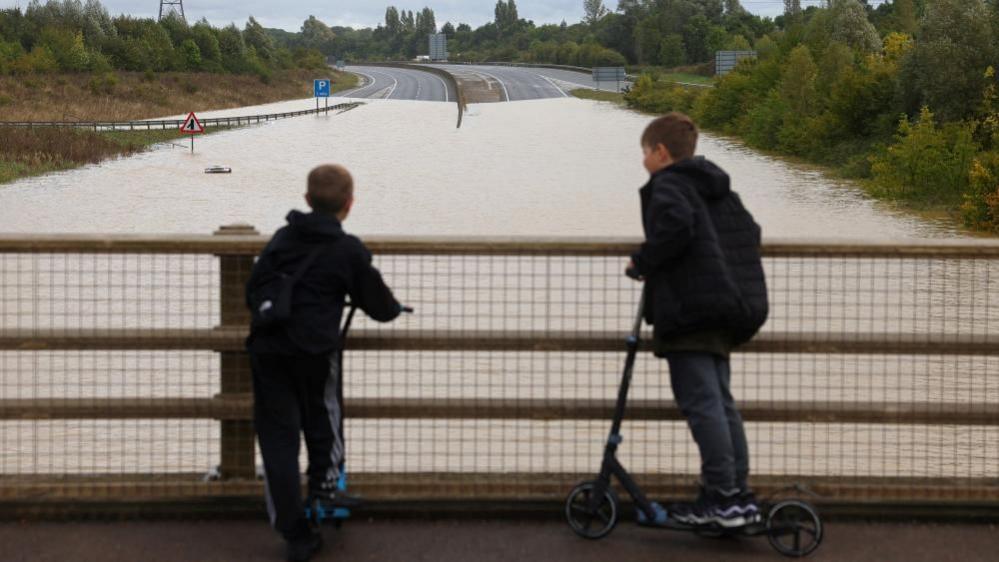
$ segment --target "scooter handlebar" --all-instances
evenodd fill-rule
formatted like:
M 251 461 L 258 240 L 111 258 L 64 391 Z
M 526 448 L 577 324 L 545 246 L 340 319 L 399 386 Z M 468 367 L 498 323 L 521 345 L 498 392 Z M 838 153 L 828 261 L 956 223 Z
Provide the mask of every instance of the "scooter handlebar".
M 410 306 L 402 305 L 400 307 L 401 312 L 410 314 L 414 313 L 414 308 Z

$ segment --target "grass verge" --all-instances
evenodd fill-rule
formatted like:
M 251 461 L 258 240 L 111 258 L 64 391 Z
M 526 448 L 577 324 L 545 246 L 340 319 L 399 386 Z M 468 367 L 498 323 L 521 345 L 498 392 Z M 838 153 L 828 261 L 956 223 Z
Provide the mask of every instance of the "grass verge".
M 254 76 L 178 73 L 149 74 L 143 73 L 122 73 L 107 75 L 98 81 L 89 74 L 62 74 L 12 77 L 0 75 L 0 119 L 11 121 L 126 121 L 237 107 L 311 97 L 314 77 L 332 77 L 335 92 L 357 87 L 357 76 L 328 70 L 298 70 L 277 72 L 266 83 Z M 0 184 L 18 179 L 81 166 L 136 153 L 156 144 L 186 138 L 185 134 L 173 130 L 98 132 L 83 130 L 49 128 L 29 129 L 0 127 Z
M 572 95 L 578 98 L 583 99 L 610 102 L 622 106 L 622 107 L 627 105 L 624 99 L 624 94 L 599 90 L 583 89 L 576 89 L 569 91 Z

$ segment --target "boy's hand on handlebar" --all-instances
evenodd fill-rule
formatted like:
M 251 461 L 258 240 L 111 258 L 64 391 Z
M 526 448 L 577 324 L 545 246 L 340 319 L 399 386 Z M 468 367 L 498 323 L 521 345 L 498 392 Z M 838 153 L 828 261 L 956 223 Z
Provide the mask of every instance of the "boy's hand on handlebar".
M 634 280 L 639 281 L 644 281 L 644 277 L 639 273 L 632 259 L 629 261 L 625 270 L 625 275 Z

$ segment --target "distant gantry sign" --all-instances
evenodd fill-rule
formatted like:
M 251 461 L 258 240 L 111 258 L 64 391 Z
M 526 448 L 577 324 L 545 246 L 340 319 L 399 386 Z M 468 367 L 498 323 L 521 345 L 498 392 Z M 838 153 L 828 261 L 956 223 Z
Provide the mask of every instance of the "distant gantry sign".
M 717 51 L 715 61 L 715 72 L 716 76 L 722 76 L 728 73 L 736 67 L 741 60 L 749 58 L 756 58 L 757 54 L 756 51 Z
M 429 34 L 429 61 L 448 61 L 447 42 L 447 36 L 443 33 L 438 33 L 434 34 Z

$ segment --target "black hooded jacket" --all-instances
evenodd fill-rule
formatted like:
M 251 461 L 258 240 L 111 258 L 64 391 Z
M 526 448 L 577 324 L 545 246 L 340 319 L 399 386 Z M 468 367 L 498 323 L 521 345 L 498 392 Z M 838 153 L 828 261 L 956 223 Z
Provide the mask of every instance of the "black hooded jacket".
M 645 278 L 650 290 L 644 312 L 646 321 L 654 325 L 655 339 L 662 341 L 707 331 L 721 331 L 729 335 L 734 345 L 744 343 L 753 337 L 766 320 L 768 313 L 768 298 L 760 251 L 760 229 L 731 188 L 729 176 L 716 165 L 701 156 L 678 162 L 655 173 L 640 191 L 645 241 L 632 257 L 636 268 Z
M 247 348 L 249 352 L 294 355 L 321 355 L 339 349 L 339 330 L 346 295 L 371 318 L 383 322 L 391 321 L 400 314 L 401 307 L 372 264 L 372 255 L 358 238 L 344 232 L 340 222 L 334 217 L 314 212 L 307 214 L 292 210 L 287 216 L 288 225 L 277 231 L 256 262 L 247 285 L 247 306 L 251 308 L 249 294 L 263 279 L 281 272 L 292 275 L 318 245 L 323 248 L 295 286 L 291 303 L 291 318 L 281 326 L 253 327 L 247 341 Z

